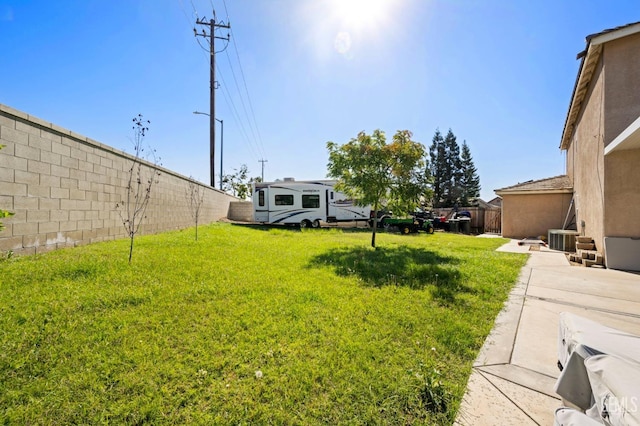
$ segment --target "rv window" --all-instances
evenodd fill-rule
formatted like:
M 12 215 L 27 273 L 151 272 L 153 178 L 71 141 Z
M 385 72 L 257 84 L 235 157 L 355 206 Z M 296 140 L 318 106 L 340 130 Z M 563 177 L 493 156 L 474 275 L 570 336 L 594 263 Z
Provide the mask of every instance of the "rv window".
M 266 204 L 265 203 L 264 190 L 260 190 L 258 194 L 259 196 L 259 206 L 262 207 Z
M 293 195 L 275 195 L 275 205 L 292 205 L 294 204 L 294 200 Z
M 303 195 L 302 198 L 302 207 L 305 208 L 319 208 L 320 206 L 320 196 L 318 195 Z

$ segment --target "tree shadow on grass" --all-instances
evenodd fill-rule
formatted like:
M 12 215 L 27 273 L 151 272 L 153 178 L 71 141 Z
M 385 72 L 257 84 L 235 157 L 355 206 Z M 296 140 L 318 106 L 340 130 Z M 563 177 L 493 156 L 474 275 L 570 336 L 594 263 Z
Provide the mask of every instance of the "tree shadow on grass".
M 240 223 L 234 222 L 230 224 L 235 227 L 239 227 L 243 228 L 252 229 L 263 231 L 268 231 L 272 229 L 274 229 L 274 225 L 265 224 L 259 223 Z M 285 229 L 283 225 L 279 225 L 280 228 Z M 293 230 L 295 228 L 289 228 Z
M 230 225 L 235 226 L 264 231 L 280 230 L 286 232 L 286 231 L 297 232 L 333 232 L 336 230 L 346 233 L 372 233 L 371 229 L 366 227 L 350 226 L 329 226 L 325 225 L 320 228 L 312 229 L 314 228 L 301 229 L 298 225 L 284 224 L 247 223 L 241 223 L 235 222 Z M 382 232 L 380 229 L 378 233 Z
M 379 247 L 375 250 L 363 247 L 336 248 L 312 258 L 309 264 L 309 268 L 331 266 L 338 276 L 354 276 L 359 278 L 365 286 L 380 287 L 391 285 L 402 286 L 418 290 L 430 287 L 433 298 L 439 302 L 445 304 L 455 303 L 457 293 L 472 293 L 476 291 L 464 284 L 461 274 L 457 267 L 460 261 L 452 257 L 443 256 L 433 251 L 405 246 Z

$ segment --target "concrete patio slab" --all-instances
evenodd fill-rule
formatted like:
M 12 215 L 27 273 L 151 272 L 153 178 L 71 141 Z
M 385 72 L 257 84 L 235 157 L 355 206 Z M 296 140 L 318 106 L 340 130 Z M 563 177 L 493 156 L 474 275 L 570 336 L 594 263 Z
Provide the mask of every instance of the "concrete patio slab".
M 542 423 L 548 425 L 553 425 L 553 414 L 560 403 L 560 399 L 556 397 L 552 397 L 520 385 L 519 383 L 506 380 L 497 376 L 493 376 L 488 374 L 482 374 L 488 380 L 505 395 L 506 395 L 512 404 L 522 411 L 535 423 Z
M 470 377 L 467 390 L 463 404 L 460 408 L 458 416 L 454 424 L 461 426 L 481 425 L 490 426 L 503 426 L 506 424 L 515 424 L 524 426 L 537 424 L 530 416 L 521 409 L 511 400 L 494 384 L 485 377 L 481 372 L 474 370 Z M 509 423 L 505 423 L 503 419 L 509 419 Z
M 522 386 L 555 399 L 558 397 L 553 390 L 555 384 L 556 378 L 545 375 L 535 371 L 512 364 L 500 364 L 480 367 L 477 369 L 483 372 L 504 379 L 513 383 L 517 383 Z
M 558 378 L 559 372 L 557 365 L 558 308 L 550 303 L 537 300 L 526 299 L 522 314 L 517 336 L 512 355 L 511 363 L 530 369 L 554 378 Z
M 612 297 L 595 294 L 583 293 L 581 289 L 577 291 L 553 289 L 544 287 L 534 286 L 530 286 L 528 290 L 528 297 L 531 299 L 536 298 L 542 301 L 552 300 L 557 304 L 562 305 L 568 309 L 572 306 L 581 308 L 581 310 L 594 310 L 606 312 L 612 312 L 629 316 L 637 316 L 640 311 L 640 302 L 626 300 L 621 298 Z
M 572 266 L 568 261 L 565 254 L 542 247 L 519 246 L 517 240 L 512 240 L 497 250 L 507 252 L 526 253 L 530 256 L 482 348 L 475 362 L 456 424 L 460 425 L 553 424 L 554 410 L 562 405 L 553 389 L 560 372 L 557 367 L 557 337 L 560 312 L 570 312 L 612 327 L 636 334 L 640 333 L 640 275 L 636 273 Z

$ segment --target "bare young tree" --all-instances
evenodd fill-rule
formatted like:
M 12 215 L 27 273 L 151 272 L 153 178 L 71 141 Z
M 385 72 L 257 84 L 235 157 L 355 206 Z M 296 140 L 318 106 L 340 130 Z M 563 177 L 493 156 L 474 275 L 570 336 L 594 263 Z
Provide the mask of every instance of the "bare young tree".
M 125 199 L 116 204 L 116 209 L 121 219 L 126 232 L 130 240 L 130 246 L 128 259 L 131 264 L 135 236 L 138 232 L 144 218 L 146 218 L 145 213 L 151 197 L 151 192 L 154 184 L 158 183 L 160 174 L 157 168 L 158 161 L 153 150 L 149 153 L 153 160 L 152 165 L 143 167 L 143 157 L 144 151 L 143 142 L 148 129 L 149 120 L 144 120 L 142 115 L 138 114 L 133 120 L 134 140 L 133 138 L 134 150 L 134 158 L 128 172 L 128 179 L 126 188 Z
M 191 215 L 195 223 L 195 240 L 198 241 L 198 226 L 201 208 L 204 200 L 204 189 L 196 182 L 192 176 L 191 176 L 187 187 L 185 195 L 188 203 Z

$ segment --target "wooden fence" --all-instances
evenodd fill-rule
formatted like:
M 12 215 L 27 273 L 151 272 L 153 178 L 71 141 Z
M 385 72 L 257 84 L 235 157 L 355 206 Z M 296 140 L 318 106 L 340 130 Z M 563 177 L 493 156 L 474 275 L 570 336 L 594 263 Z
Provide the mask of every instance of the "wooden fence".
M 471 214 L 471 231 L 473 234 L 492 233 L 501 234 L 501 208 L 487 209 L 480 207 L 459 207 L 456 211 L 469 211 Z M 433 210 L 434 216 L 443 216 L 449 218 L 453 218 L 455 214 L 454 208 L 438 208 Z

